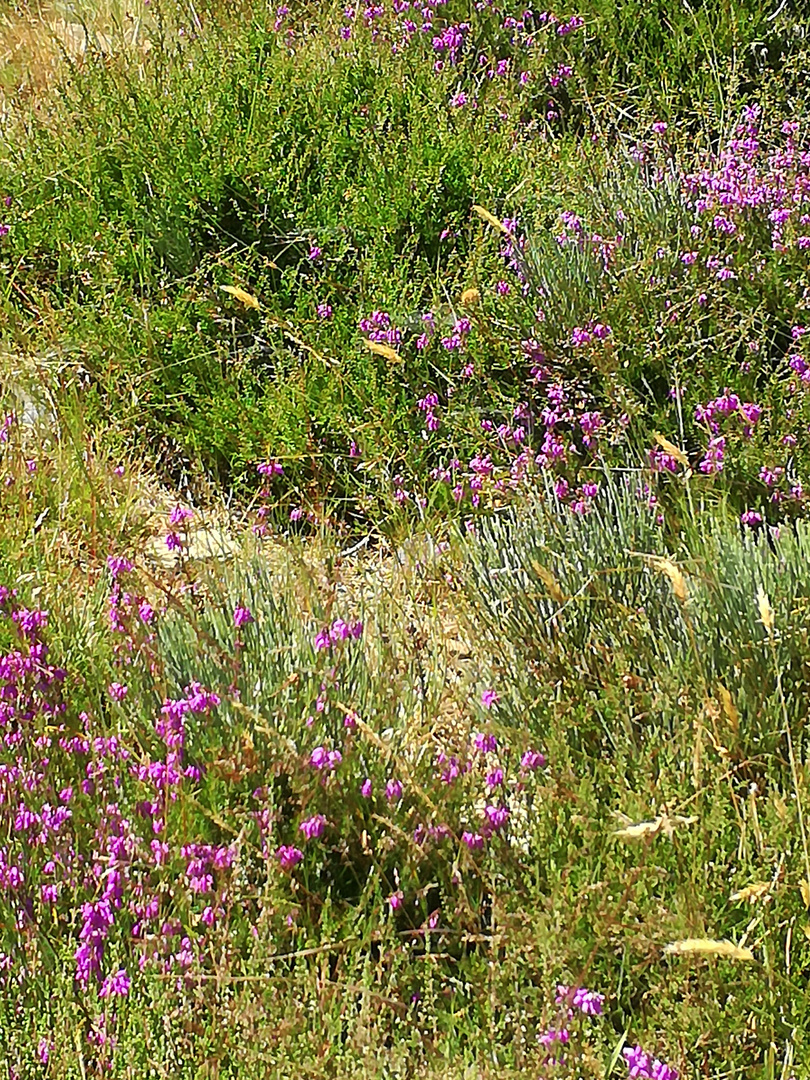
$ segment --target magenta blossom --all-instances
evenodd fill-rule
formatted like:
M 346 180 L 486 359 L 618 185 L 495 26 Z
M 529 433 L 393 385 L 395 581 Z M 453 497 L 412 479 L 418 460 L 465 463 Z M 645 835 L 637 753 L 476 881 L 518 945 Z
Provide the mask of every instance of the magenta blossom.
M 342 761 L 342 756 L 339 750 L 334 750 L 328 751 L 322 746 L 318 746 L 312 752 L 310 756 L 310 764 L 315 768 L 323 772 L 333 772 Z
M 500 695 L 493 689 L 485 689 L 482 693 L 481 701 L 483 706 L 488 709 L 490 709 L 500 703 Z
M 461 841 L 471 850 L 481 849 L 484 845 L 485 839 L 480 833 L 474 833 L 465 830 L 461 836 Z
M 292 870 L 303 858 L 303 852 L 299 849 L 290 845 L 281 845 L 276 852 L 276 857 L 280 864 L 282 870 L 287 871 Z
M 283 467 L 279 462 L 272 460 L 268 460 L 257 465 L 257 472 L 265 476 L 270 477 L 283 474 Z
M 482 754 L 493 752 L 497 749 L 497 741 L 493 735 L 482 733 L 476 733 L 473 738 L 474 747 Z
M 521 761 L 521 766 L 524 770 L 533 771 L 546 765 L 545 758 L 542 753 L 531 750 L 527 750 L 523 755 Z
M 486 777 L 486 785 L 491 789 L 500 786 L 504 780 L 504 771 L 500 768 L 496 768 L 489 773 Z
M 672 1067 L 657 1059 L 653 1059 L 637 1045 L 632 1048 L 625 1048 L 622 1053 L 628 1067 L 630 1080 L 678 1080 L 678 1072 Z
M 392 779 L 387 782 L 385 790 L 386 798 L 389 802 L 394 802 L 398 801 L 402 798 L 403 790 L 403 785 L 398 779 Z
M 302 822 L 299 826 L 299 830 L 304 834 L 305 838 L 309 840 L 319 838 L 323 833 L 327 818 L 320 814 L 316 814 Z
M 118 996 L 122 997 L 126 997 L 129 992 L 131 984 L 131 980 L 124 968 L 113 974 L 109 975 L 104 981 L 98 995 L 102 998 Z
M 363 624 L 361 620 L 350 624 L 340 618 L 336 618 L 331 626 L 323 629 L 316 634 L 314 641 L 314 647 L 318 650 L 324 650 L 350 639 L 359 640 L 363 632 Z
M 169 518 L 169 523 L 173 526 L 179 525 L 193 517 L 193 511 L 189 508 L 177 506 L 171 511 Z
M 492 805 L 488 805 L 483 809 L 490 828 L 494 831 L 500 831 L 506 824 L 510 815 L 510 812 L 507 806 L 503 805 L 496 806 Z
M 572 1009 L 577 1009 L 586 1015 L 601 1015 L 603 1011 L 604 995 L 581 987 L 573 989 L 565 985 L 558 985 L 556 1001 L 559 1004 L 568 1004 Z
M 233 617 L 236 628 L 239 629 L 243 626 L 254 622 L 255 620 L 251 612 L 245 607 L 240 605 L 235 608 Z

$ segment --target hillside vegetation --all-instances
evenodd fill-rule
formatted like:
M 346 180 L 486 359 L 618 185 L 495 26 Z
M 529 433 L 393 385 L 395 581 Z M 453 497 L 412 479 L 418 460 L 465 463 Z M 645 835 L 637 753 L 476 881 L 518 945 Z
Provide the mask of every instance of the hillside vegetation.
M 810 1075 L 810 795 L 807 730 L 810 646 L 810 140 L 807 105 L 810 21 L 800 2 L 587 0 L 573 9 L 536 11 L 506 0 L 261 5 L 150 0 L 137 6 L 8 11 L 3 25 L 0 348 L 0 1049 L 8 1077 L 499 1077 L 800 1080 Z

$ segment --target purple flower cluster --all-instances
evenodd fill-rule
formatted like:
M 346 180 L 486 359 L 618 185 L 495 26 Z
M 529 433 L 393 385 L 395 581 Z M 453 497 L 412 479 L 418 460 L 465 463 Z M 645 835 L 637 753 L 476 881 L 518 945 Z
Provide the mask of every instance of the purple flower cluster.
M 323 629 L 316 634 L 314 641 L 314 647 L 318 650 L 327 650 L 347 640 L 358 640 L 362 637 L 363 629 L 363 624 L 360 620 L 350 624 L 339 618 L 328 627 Z
M 753 403 L 741 402 L 738 396 L 726 388 L 722 395 L 704 405 L 698 405 L 695 410 L 695 417 L 698 422 L 708 424 L 712 433 L 717 434 L 721 429 L 721 423 L 730 417 L 736 416 L 741 418 L 743 434 L 747 437 L 751 436 L 753 429 L 760 419 L 762 414 L 762 407 Z
M 389 313 L 381 310 L 374 310 L 370 316 L 361 318 L 358 324 L 359 329 L 370 341 L 395 347 L 402 341 L 402 331 L 393 324 Z
M 316 814 L 300 823 L 299 830 L 304 836 L 308 840 L 316 839 L 322 836 L 327 820 L 325 816 L 321 814 Z
M 341 752 L 335 749 L 329 750 L 322 746 L 318 746 L 311 753 L 309 760 L 312 767 L 321 772 L 327 774 L 333 772 L 342 763 L 342 756 Z
M 628 1068 L 630 1080 L 678 1080 L 679 1075 L 677 1070 L 657 1059 L 653 1059 L 637 1045 L 632 1048 L 624 1048 L 623 1055 Z
M 581 987 L 573 989 L 564 985 L 558 985 L 556 1000 L 557 1004 L 564 1004 L 571 1010 L 577 1010 L 586 1015 L 602 1015 L 605 996 L 594 991 Z M 569 1010 L 569 1016 L 573 1014 Z
M 234 611 L 233 618 L 235 627 L 239 629 L 248 624 L 255 622 L 254 616 L 252 614 L 249 609 L 239 604 Z
M 289 845 L 280 845 L 276 851 L 276 856 L 282 870 L 289 871 L 295 868 L 302 860 L 304 856 L 302 851 L 296 847 Z

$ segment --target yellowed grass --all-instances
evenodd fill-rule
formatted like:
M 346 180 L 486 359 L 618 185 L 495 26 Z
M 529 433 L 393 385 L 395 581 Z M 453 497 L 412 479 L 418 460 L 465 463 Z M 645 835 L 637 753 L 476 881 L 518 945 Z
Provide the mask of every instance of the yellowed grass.
M 45 93 L 57 77 L 71 66 L 84 63 L 89 53 L 110 56 L 126 52 L 146 54 L 149 50 L 152 21 L 141 4 L 130 7 L 115 0 L 84 0 L 74 5 L 24 2 L 0 15 L 0 105 L 7 117 L 17 104 L 29 104 Z

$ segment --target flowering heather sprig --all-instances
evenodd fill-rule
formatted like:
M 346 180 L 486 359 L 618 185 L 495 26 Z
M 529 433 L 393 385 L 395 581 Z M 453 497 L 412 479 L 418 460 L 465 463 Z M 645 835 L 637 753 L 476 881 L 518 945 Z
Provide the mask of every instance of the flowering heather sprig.
M 132 571 L 134 565 L 132 561 L 125 557 L 109 555 L 107 558 L 107 566 L 114 581 L 117 580 L 120 575 L 124 573 L 128 573 Z
M 283 465 L 277 461 L 273 460 L 270 460 L 260 463 L 256 466 L 257 472 L 261 475 L 267 477 L 279 476 L 283 474 L 284 470 Z
M 282 845 L 276 849 L 276 856 L 282 870 L 287 871 L 292 870 L 304 857 L 303 852 L 299 849 L 290 845 Z
M 486 820 L 486 828 L 490 831 L 501 831 L 505 826 L 510 816 L 509 808 L 502 804 L 497 806 L 493 805 L 487 805 L 484 809 L 484 813 Z
M 478 850 L 482 849 L 485 843 L 485 837 L 480 833 L 466 830 L 462 832 L 461 841 L 471 850 Z
M 234 611 L 233 619 L 236 628 L 239 629 L 245 625 L 255 622 L 254 616 L 252 614 L 247 608 L 239 604 Z
M 322 836 L 327 820 L 324 815 L 316 814 L 300 823 L 299 828 L 307 840 L 319 838 Z
M 386 785 L 385 792 L 386 798 L 388 802 L 397 802 L 402 798 L 403 792 L 403 785 L 398 779 L 390 779 Z
M 318 746 L 312 752 L 310 756 L 310 765 L 319 771 L 326 773 L 332 772 L 342 763 L 342 754 L 336 749 L 328 751 L 322 746 Z
M 589 323 L 581 327 L 575 327 L 571 332 L 571 345 L 575 348 L 582 348 L 596 341 L 604 341 L 612 335 L 612 329 L 609 325 L 602 323 Z
M 173 526 L 181 525 L 185 521 L 190 520 L 193 516 L 193 510 L 186 507 L 182 507 L 178 505 L 173 508 L 169 516 L 169 523 Z
M 370 341 L 395 347 L 402 342 L 402 331 L 392 324 L 391 316 L 386 311 L 374 310 L 371 315 L 360 319 L 358 325 L 359 329 Z
M 29 641 L 36 641 L 40 630 L 47 626 L 48 618 L 48 612 L 43 610 L 31 610 L 24 608 L 17 608 L 12 614 L 11 618 L 16 625 L 20 636 Z
M 676 1069 L 657 1059 L 653 1059 L 637 1045 L 632 1048 L 625 1048 L 622 1053 L 628 1067 L 630 1080 L 678 1080 L 679 1075 Z
M 363 632 L 363 624 L 361 620 L 350 624 L 339 618 L 334 621 L 330 627 L 323 629 L 316 634 L 314 641 L 315 650 L 325 650 L 349 639 L 359 640 Z
M 497 748 L 497 741 L 494 735 L 478 732 L 473 737 L 473 744 L 475 748 L 480 754 L 484 755 L 495 752 Z
M 124 998 L 128 995 L 131 985 L 131 980 L 125 969 L 120 969 L 114 974 L 109 975 L 104 981 L 99 991 L 99 997 L 103 998 L 119 996 Z
M 655 473 L 668 472 L 673 474 L 677 472 L 679 464 L 677 459 L 657 446 L 652 448 L 648 452 L 648 460 L 651 471 Z
M 556 1001 L 559 1004 L 568 1004 L 571 1008 L 576 1009 L 586 1015 L 602 1015 L 605 996 L 582 987 L 577 988 L 572 991 L 570 987 L 563 985 L 558 985 Z
M 531 750 L 527 750 L 523 755 L 521 759 L 521 768 L 527 771 L 534 771 L 545 766 L 546 762 L 545 756 L 542 753 Z
M 700 471 L 709 475 L 719 473 L 723 471 L 725 454 L 726 440 L 724 436 L 718 436 L 710 440 L 703 460 L 699 464 Z

